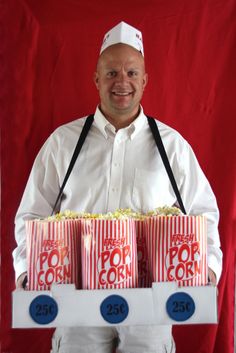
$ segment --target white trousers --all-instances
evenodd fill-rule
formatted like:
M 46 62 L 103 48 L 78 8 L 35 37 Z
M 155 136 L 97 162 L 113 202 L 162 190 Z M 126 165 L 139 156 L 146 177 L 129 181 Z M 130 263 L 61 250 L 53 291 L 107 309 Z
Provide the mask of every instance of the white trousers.
M 57 328 L 54 333 L 52 341 L 52 348 L 51 353 L 115 353 L 113 352 L 122 353 L 175 353 L 175 345 L 172 337 L 171 326 L 153 326 L 131 326 L 87 327 L 65 328 Z

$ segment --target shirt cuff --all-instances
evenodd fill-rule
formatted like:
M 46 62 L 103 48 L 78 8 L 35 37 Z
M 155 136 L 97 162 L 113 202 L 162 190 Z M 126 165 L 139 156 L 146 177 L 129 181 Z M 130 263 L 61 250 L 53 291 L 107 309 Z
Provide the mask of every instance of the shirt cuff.
M 27 272 L 27 262 L 26 258 L 25 260 L 22 259 L 21 261 L 16 264 L 15 265 L 15 281 L 17 281 L 17 280 L 22 273 Z
M 216 277 L 216 282 L 218 285 L 221 276 L 222 270 L 222 257 L 221 259 L 217 259 L 214 255 L 210 254 L 209 256 L 208 254 L 208 267 L 215 273 Z

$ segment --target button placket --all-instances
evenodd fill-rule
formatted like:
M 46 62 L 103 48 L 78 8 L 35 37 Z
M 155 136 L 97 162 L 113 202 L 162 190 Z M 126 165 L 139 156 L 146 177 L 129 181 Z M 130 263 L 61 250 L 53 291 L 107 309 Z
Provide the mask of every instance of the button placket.
M 118 208 L 119 208 L 122 183 L 123 170 L 123 166 L 125 147 L 125 139 L 121 137 L 123 136 L 118 132 L 115 137 L 113 146 L 113 150 L 111 163 L 111 167 L 110 184 L 108 196 L 108 211 L 113 211 Z

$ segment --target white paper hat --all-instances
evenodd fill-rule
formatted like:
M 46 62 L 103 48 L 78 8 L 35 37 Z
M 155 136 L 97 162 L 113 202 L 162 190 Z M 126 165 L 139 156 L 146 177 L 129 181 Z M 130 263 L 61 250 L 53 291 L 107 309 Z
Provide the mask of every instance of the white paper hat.
M 120 43 L 123 43 L 131 46 L 141 52 L 144 57 L 144 52 L 142 38 L 142 33 L 137 29 L 122 21 L 105 34 L 100 52 L 100 54 L 107 48 L 112 45 Z

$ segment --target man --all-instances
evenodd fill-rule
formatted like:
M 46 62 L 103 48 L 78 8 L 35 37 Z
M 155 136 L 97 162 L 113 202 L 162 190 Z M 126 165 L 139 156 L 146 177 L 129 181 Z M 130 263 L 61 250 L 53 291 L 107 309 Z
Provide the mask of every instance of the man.
M 94 80 L 100 96 L 100 103 L 96 110 L 93 123 L 64 190 L 58 210 L 70 209 L 75 211 L 98 212 L 104 213 L 121 208 L 129 207 L 136 211 L 146 212 L 160 206 L 177 204 L 176 196 L 171 186 L 148 124 L 140 103 L 148 78 L 145 70 L 144 55 L 141 32 L 122 22 L 105 35 L 98 62 Z M 17 287 L 21 287 L 26 274 L 25 238 L 24 219 L 48 216 L 51 212 L 68 167 L 75 146 L 86 118 L 82 118 L 60 127 L 49 137 L 36 159 L 16 217 L 16 239 L 18 246 L 13 253 L 17 282 Z M 187 142 L 175 131 L 162 123 L 158 122 L 160 133 L 186 209 L 189 214 L 205 214 L 208 220 L 208 261 L 210 281 L 216 284 L 220 278 L 222 261 L 218 231 L 218 211 L 216 201 L 209 184 L 199 166 L 195 156 Z M 171 333 L 171 326 L 150 326 L 120 327 L 80 328 L 61 328 L 56 330 L 53 341 L 53 353 L 79 353 L 92 352 L 111 353 L 114 348 L 114 341 L 118 342 L 117 352 L 123 353 L 176 352 Z

